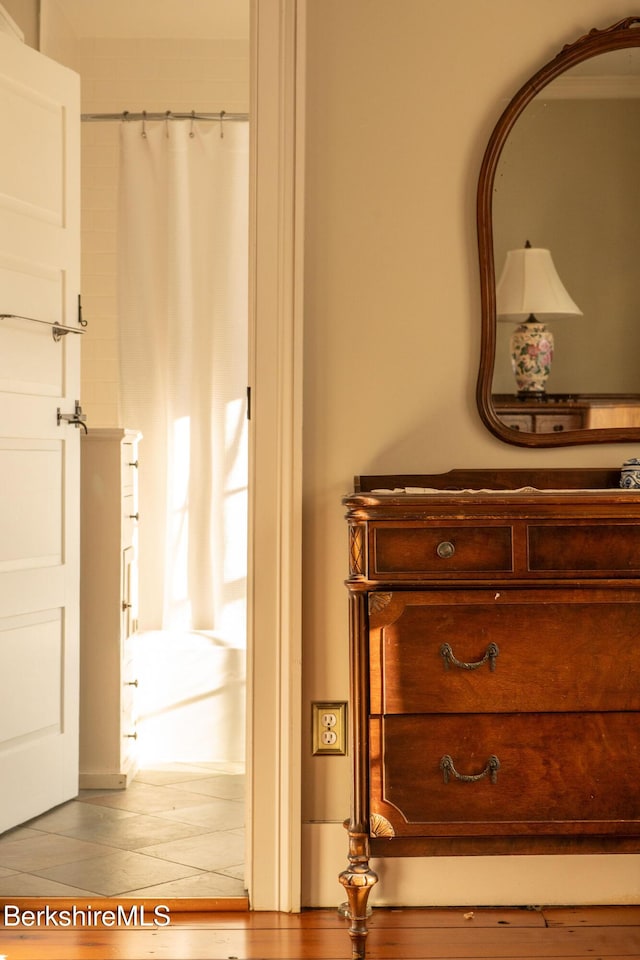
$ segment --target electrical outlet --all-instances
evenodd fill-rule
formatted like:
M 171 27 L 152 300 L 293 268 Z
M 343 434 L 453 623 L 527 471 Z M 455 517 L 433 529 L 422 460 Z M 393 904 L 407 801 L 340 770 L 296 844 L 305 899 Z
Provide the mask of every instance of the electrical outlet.
M 346 724 L 347 704 L 343 702 L 312 702 L 312 751 L 314 755 L 346 755 Z

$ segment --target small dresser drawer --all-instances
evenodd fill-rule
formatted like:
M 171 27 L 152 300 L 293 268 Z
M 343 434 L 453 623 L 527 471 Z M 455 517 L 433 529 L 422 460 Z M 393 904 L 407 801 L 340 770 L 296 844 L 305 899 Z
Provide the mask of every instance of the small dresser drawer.
M 137 504 L 137 498 L 131 495 L 122 497 L 122 517 L 121 532 L 122 542 L 124 546 L 132 545 L 134 533 L 139 519 L 139 512 Z
M 467 574 L 505 573 L 513 570 L 512 529 L 510 525 L 469 524 L 431 525 L 408 523 L 401 524 L 370 524 L 370 578 L 374 580 L 391 578 L 408 579 L 420 576 L 446 577 Z
M 371 782 L 371 811 L 388 819 L 396 836 L 494 835 L 505 829 L 511 834 L 554 835 L 596 833 L 637 834 L 640 823 L 640 803 L 637 787 L 640 739 L 636 715 L 613 713 L 467 715 L 373 718 L 370 723 Z
M 135 728 L 136 718 L 137 688 L 137 681 L 133 672 L 123 676 L 123 688 L 121 698 L 121 704 L 122 728 L 125 733 Z
M 548 572 L 560 575 L 599 574 L 621 574 L 631 576 L 640 576 L 640 536 L 637 524 L 619 524 L 602 522 L 577 525 L 557 523 L 546 525 L 529 524 L 527 531 L 529 566 L 530 572 Z
M 133 494 L 137 487 L 138 453 L 138 442 L 123 442 L 122 446 L 121 467 L 121 482 L 123 492 L 127 494 Z
M 500 414 L 499 418 L 508 428 L 521 432 L 534 432 L 532 416 L 524 414 Z
M 552 414 L 539 414 L 535 416 L 535 432 L 540 433 L 559 433 L 571 430 L 581 429 L 583 425 L 583 417 L 581 413 L 554 413 Z
M 493 591 L 435 591 L 415 593 L 404 591 L 382 595 L 376 612 L 370 616 L 370 713 L 393 714 L 448 713 L 640 710 L 640 646 L 631 639 L 640 635 L 640 590 L 609 589 L 600 591 L 507 589 Z

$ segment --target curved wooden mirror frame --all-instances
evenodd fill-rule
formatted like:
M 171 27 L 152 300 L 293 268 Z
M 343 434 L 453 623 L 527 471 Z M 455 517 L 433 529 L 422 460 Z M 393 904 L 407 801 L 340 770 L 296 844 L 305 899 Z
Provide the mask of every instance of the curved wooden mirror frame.
M 605 29 L 594 29 L 573 43 L 566 45 L 559 54 L 534 74 L 513 97 L 496 124 L 485 152 L 479 177 L 477 199 L 477 225 L 481 291 L 482 326 L 480 363 L 476 394 L 478 409 L 483 422 L 494 435 L 511 444 L 534 447 L 611 442 L 640 441 L 640 426 L 629 426 L 567 430 L 561 433 L 536 433 L 520 432 L 512 429 L 499 419 L 492 398 L 496 345 L 496 285 L 492 207 L 497 169 L 503 148 L 514 125 L 526 107 L 543 88 L 573 66 L 603 53 L 631 48 L 640 47 L 640 15 L 622 20 Z

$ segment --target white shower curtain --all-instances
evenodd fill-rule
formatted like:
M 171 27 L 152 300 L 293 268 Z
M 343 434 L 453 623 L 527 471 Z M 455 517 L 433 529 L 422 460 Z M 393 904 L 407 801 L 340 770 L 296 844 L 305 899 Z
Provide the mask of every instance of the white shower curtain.
M 123 426 L 140 429 L 144 438 L 140 448 L 139 615 L 141 630 L 210 631 L 232 647 L 243 644 L 246 585 L 246 532 L 247 478 L 246 445 L 248 201 L 248 123 L 196 121 L 122 122 L 121 135 L 118 256 L 118 302 Z

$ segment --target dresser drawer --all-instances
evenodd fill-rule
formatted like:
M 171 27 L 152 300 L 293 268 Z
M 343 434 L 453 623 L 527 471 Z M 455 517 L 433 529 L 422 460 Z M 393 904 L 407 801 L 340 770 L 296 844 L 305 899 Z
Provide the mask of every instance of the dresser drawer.
M 370 524 L 370 566 L 369 575 L 371 579 L 410 578 L 429 576 L 436 578 L 466 574 L 507 573 L 513 568 L 512 530 L 510 525 L 473 524 L 427 525 L 408 522 L 401 524 Z
M 137 442 L 123 442 L 121 456 L 121 483 L 123 492 L 133 494 L 137 484 L 138 456 L 138 446 Z
M 583 418 L 582 414 L 578 412 L 572 413 L 542 413 L 535 415 L 535 433 L 558 433 L 570 430 L 582 429 L 583 423 Z
M 138 522 L 139 514 L 136 498 L 132 495 L 125 495 L 122 499 L 121 537 L 123 546 L 128 546 L 133 543 L 134 535 Z
M 640 645 L 633 640 L 640 635 L 640 590 L 604 589 L 507 589 L 502 590 L 405 592 L 381 595 L 378 610 L 370 616 L 370 708 L 372 713 L 545 712 L 599 710 L 640 710 Z
M 499 419 L 507 426 L 515 431 L 526 432 L 534 432 L 533 423 L 533 419 L 531 415 L 523 414 L 506 414 L 499 413 Z
M 611 713 L 408 716 L 373 718 L 370 723 L 371 811 L 387 818 L 397 836 L 497 835 L 503 829 L 512 834 L 637 834 L 640 823 L 640 734 L 636 717 L 630 713 Z M 443 758 L 450 758 L 453 767 L 445 774 Z M 491 757 L 497 758 L 493 774 L 489 770 Z M 458 780 L 457 776 L 477 778 L 472 780 Z
M 575 576 L 581 573 L 613 573 L 640 577 L 640 533 L 637 524 L 587 523 L 581 525 L 556 523 L 548 525 L 529 524 L 527 530 L 529 569 L 533 572 L 545 572 Z

